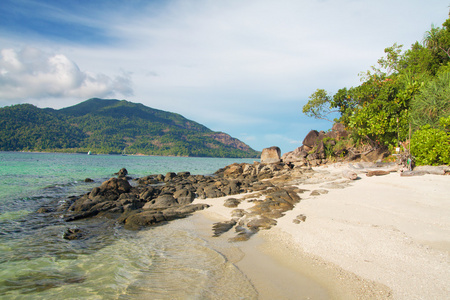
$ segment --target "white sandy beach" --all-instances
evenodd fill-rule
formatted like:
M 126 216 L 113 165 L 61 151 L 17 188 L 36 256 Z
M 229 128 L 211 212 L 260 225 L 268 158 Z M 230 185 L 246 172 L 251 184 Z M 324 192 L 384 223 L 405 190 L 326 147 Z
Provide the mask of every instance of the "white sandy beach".
M 397 172 L 382 176 L 367 177 L 363 172 L 359 174 L 360 179 L 348 182 L 339 177 L 346 165 L 332 165 L 313 169 L 319 174 L 329 176 L 329 181 L 345 184 L 331 185 L 313 178 L 298 187 L 310 190 L 300 195 L 302 199 L 293 209 L 277 220 L 278 224 L 270 230 L 262 230 L 249 241 L 238 243 L 246 257 L 236 263 L 252 281 L 260 294 L 261 299 L 450 299 L 450 176 L 434 175 L 403 177 Z M 225 198 L 195 200 L 200 203 L 207 203 L 212 206 L 201 213 L 217 220 L 229 220 L 232 209 L 222 206 Z M 311 197 L 311 190 L 325 189 L 329 192 Z M 306 216 L 306 221 L 296 224 L 292 221 L 300 214 Z M 253 205 L 244 201 L 238 208 L 246 209 Z

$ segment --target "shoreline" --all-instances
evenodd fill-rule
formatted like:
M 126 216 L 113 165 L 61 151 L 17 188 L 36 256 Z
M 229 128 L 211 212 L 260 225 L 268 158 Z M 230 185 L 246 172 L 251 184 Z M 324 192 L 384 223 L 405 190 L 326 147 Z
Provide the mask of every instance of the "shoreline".
M 139 153 L 133 154 L 111 153 L 95 153 L 89 154 L 87 152 L 53 151 L 36 151 L 32 150 L 28 151 L 22 150 L 2 150 L 1 152 L 25 153 L 46 154 L 68 154 L 87 155 L 98 156 L 96 155 L 115 156 L 121 156 L 144 157 L 168 157 L 191 158 L 197 158 L 226 159 L 237 159 L 260 160 L 260 157 L 226 157 L 204 156 L 190 156 L 168 155 L 154 155 Z
M 329 180 L 317 180 L 311 178 L 297 187 L 310 191 L 299 195 L 302 199 L 293 209 L 277 220 L 277 225 L 272 229 L 260 231 L 248 241 L 233 243 L 245 253 L 244 258 L 235 263 L 255 285 L 262 299 L 278 298 L 297 299 L 299 290 L 295 288 L 295 284 L 274 286 L 270 271 L 275 265 L 275 279 L 284 278 L 289 282 L 292 273 L 312 281 L 319 286 L 319 294 L 326 292 L 324 298 L 313 296 L 314 299 L 442 299 L 450 295 L 450 219 L 450 200 L 448 196 L 450 189 L 450 176 L 432 175 L 401 177 L 399 173 L 392 173 L 382 176 L 368 177 L 359 171 L 359 180 L 349 181 L 335 178 L 345 169 L 341 164 L 314 168 L 314 172 L 328 174 Z M 230 219 L 232 210 L 223 206 L 226 197 L 194 201 L 198 203 L 207 203 L 212 207 L 200 212 L 206 217 L 221 221 Z M 298 224 L 292 222 L 300 214 L 306 215 L 306 220 Z M 272 261 L 262 268 L 259 262 L 267 255 Z M 237 208 L 248 209 L 252 204 L 245 201 Z M 325 189 L 327 193 L 311 195 L 311 191 Z M 225 235 L 214 239 L 226 239 Z M 244 193 L 234 198 L 244 197 Z

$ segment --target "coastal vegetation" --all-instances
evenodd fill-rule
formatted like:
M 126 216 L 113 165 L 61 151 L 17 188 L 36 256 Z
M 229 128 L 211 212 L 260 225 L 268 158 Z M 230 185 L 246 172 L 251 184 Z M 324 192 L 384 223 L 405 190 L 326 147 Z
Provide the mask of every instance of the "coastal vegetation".
M 151 108 L 140 104 L 112 99 L 108 100 L 93 98 L 71 107 L 56 110 L 48 108 L 41 109 L 29 104 L 16 105 L 0 109 L 0 151 L 9 151 L 91 152 L 98 154 L 134 154 L 180 156 L 215 157 L 240 157 L 244 158 L 258 157 L 259 153 L 240 141 L 222 132 L 215 132 L 200 124 L 185 118 L 181 115 Z
M 379 59 L 376 65 L 369 70 L 359 74 L 362 82 L 359 86 L 349 88 L 345 87 L 338 90 L 334 95 L 330 95 L 323 89 L 318 89 L 311 95 L 307 104 L 303 106 L 303 113 L 311 117 L 332 121 L 330 116 L 337 116 L 333 121 L 342 123 L 351 134 L 349 138 L 356 145 L 369 144 L 379 148 L 383 147 L 391 150 L 402 145 L 405 152 L 410 150 L 418 165 L 425 164 L 435 165 L 442 164 L 450 164 L 450 17 L 439 27 L 432 26 L 430 30 L 426 32 L 422 41 L 414 43 L 409 50 L 403 51 L 401 45 L 396 44 L 385 49 L 385 56 Z

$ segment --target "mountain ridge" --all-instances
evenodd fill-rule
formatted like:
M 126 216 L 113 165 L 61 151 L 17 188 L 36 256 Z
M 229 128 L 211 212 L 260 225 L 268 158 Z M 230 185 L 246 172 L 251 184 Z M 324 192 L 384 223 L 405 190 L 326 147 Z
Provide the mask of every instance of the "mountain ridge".
M 259 153 L 241 141 L 222 132 L 215 132 L 203 125 L 188 119 L 179 114 L 156 109 L 125 100 L 92 98 L 72 106 L 63 108 L 57 110 L 49 108 L 40 109 L 30 104 L 21 104 L 0 108 L 0 151 L 44 151 L 67 152 L 89 152 L 107 154 L 119 154 L 125 152 L 129 154 L 214 157 L 237 157 L 248 158 L 259 157 Z

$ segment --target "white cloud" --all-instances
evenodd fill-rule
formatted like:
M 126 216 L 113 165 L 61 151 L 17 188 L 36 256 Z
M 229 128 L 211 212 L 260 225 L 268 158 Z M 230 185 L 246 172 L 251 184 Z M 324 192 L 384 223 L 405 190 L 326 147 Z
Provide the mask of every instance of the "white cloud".
M 81 71 L 77 64 L 62 54 L 50 54 L 33 47 L 26 47 L 20 50 L 10 49 L 2 49 L 0 52 L 0 97 L 3 101 L 8 100 L 14 100 L 26 98 L 36 99 L 49 98 L 78 98 L 103 97 L 117 94 L 128 95 L 132 95 L 133 91 L 131 85 L 130 74 L 125 74 L 112 78 L 103 74 L 97 74 L 86 71 Z
M 290 150 L 295 148 L 294 140 L 302 140 L 310 129 L 326 130 L 331 125 L 303 116 L 301 109 L 316 88 L 323 88 L 333 95 L 339 88 L 360 85 L 358 73 L 369 69 L 383 54 L 383 50 L 396 42 L 404 44 L 406 49 L 417 40 L 421 40 L 424 32 L 434 23 L 439 27 L 448 16 L 448 5 L 439 0 L 380 0 L 376 1 L 362 0 L 232 0 L 222 1 L 200 0 L 171 0 L 159 3 L 144 1 L 137 7 L 123 0 L 127 13 L 122 9 L 95 10 L 95 17 L 81 14 L 80 19 L 112 39 L 107 43 L 93 43 L 44 39 L 15 36 L 0 36 L 0 44 L 15 49 L 26 43 L 51 52 L 62 53 L 64 57 L 46 54 L 45 58 L 29 62 L 23 70 L 24 60 L 19 50 L 6 53 L 0 64 L 0 101 L 8 93 L 9 99 L 31 95 L 47 98 L 38 101 L 52 107 L 61 107 L 76 103 L 92 96 L 104 97 L 114 93 L 131 94 L 130 73 L 133 77 L 134 95 L 125 98 L 156 108 L 179 113 L 212 129 L 226 132 L 236 137 L 247 138 L 252 147 L 259 149 L 277 144 L 281 149 Z M 118 70 L 125 70 L 122 76 L 112 76 Z M 265 136 L 270 133 L 281 133 L 281 136 Z M 30 70 L 44 70 L 32 75 Z M 61 88 L 52 86 L 56 81 Z M 16 76 L 5 77 L 8 72 Z

